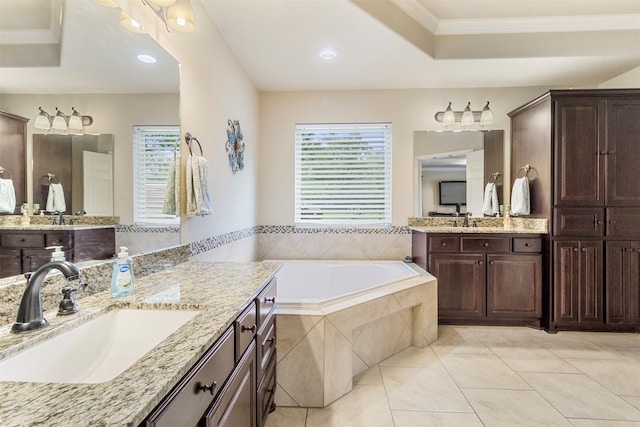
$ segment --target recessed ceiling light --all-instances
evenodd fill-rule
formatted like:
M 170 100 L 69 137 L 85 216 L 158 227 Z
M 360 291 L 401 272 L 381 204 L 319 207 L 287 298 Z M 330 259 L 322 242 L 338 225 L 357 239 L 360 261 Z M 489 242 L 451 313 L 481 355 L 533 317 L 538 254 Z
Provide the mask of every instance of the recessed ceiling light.
M 138 54 L 137 57 L 139 61 L 150 64 L 155 63 L 157 62 L 157 58 L 154 57 L 154 56 L 147 54 Z
M 333 60 L 337 58 L 339 54 L 338 50 L 332 47 L 325 47 L 318 50 L 317 55 L 320 59 L 327 61 Z

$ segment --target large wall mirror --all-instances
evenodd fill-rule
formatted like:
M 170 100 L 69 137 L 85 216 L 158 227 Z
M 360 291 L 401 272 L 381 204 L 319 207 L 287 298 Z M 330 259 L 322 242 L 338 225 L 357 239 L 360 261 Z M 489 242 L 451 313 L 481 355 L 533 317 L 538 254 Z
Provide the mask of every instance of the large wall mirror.
M 432 216 L 450 216 L 469 212 L 472 217 L 484 217 L 483 211 L 484 191 L 487 183 L 495 182 L 499 203 L 504 204 L 504 132 L 500 130 L 487 131 L 444 132 L 422 131 L 414 131 L 414 156 L 415 170 L 414 213 L 415 217 Z
M 82 210 L 94 215 L 111 214 L 120 218 L 120 224 L 127 226 L 117 237 L 129 235 L 127 242 L 117 240 L 116 244 L 135 244 L 132 253 L 146 252 L 180 244 L 180 233 L 174 229 L 166 234 L 160 227 L 149 233 L 134 225 L 133 169 L 133 126 L 179 125 L 179 67 L 177 61 L 148 35 L 129 32 L 120 25 L 120 9 L 103 7 L 93 0 L 66 2 L 55 0 L 24 0 L 3 5 L 3 13 L 9 7 L 19 8 L 6 13 L 31 17 L 25 25 L 50 25 L 47 37 L 37 48 L 26 45 L 39 43 L 38 35 L 43 35 L 42 28 L 0 28 L 0 33 L 12 30 L 13 40 L 23 32 L 25 44 L 12 47 L 0 44 L 2 78 L 0 82 L 0 110 L 32 119 L 27 126 L 27 147 L 26 154 L 28 201 L 46 208 L 46 188 L 49 172 L 57 176 L 53 179 L 66 183 L 65 194 L 68 214 Z M 72 107 L 93 118 L 93 124 L 85 129 L 85 136 L 58 135 L 34 128 L 33 124 L 40 106 L 51 114 L 58 108 L 69 115 Z M 112 191 L 92 190 L 87 194 L 87 181 L 81 177 L 88 171 L 81 164 L 88 153 L 100 154 L 104 164 L 111 155 L 112 175 Z M 157 62 L 152 64 L 137 61 L 138 53 L 154 56 Z M 62 12 L 62 21 L 55 19 Z M 38 20 L 36 14 L 44 14 Z

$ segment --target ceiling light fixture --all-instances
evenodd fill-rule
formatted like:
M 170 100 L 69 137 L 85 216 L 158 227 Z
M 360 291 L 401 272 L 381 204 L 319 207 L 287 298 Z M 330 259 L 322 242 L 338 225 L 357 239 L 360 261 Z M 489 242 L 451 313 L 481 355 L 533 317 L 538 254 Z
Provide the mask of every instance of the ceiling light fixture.
M 155 63 L 157 62 L 157 58 L 149 54 L 139 54 L 136 56 L 138 60 L 144 63 L 151 64 Z
M 194 13 L 189 0 L 141 0 L 144 5 L 150 8 L 163 23 L 166 29 L 169 33 L 173 30 L 180 32 L 193 32 L 195 29 L 195 22 Z M 129 16 L 126 12 L 121 11 L 120 21 L 122 26 L 128 30 L 140 34 L 145 34 L 146 30 L 136 21 Z M 113 0 L 94 0 L 98 3 L 107 7 L 118 7 Z
M 451 103 L 450 101 L 445 111 L 440 111 L 435 114 L 435 120 L 443 124 L 446 129 L 450 128 L 458 122 L 464 128 L 468 128 L 478 123 L 482 127 L 490 125 L 494 123 L 494 119 L 493 114 L 489 107 L 489 103 L 488 101 L 482 111 L 472 111 L 469 102 L 463 111 L 453 111 L 451 107 Z
M 123 27 L 129 31 L 138 34 L 146 34 L 146 30 L 135 20 L 129 16 L 125 11 L 121 11 L 120 18 L 120 22 Z
M 338 50 L 332 47 L 325 47 L 318 50 L 317 55 L 320 59 L 327 61 L 333 60 L 337 58 L 339 54 Z
M 72 109 L 72 114 L 68 116 L 56 107 L 56 113 L 53 117 L 40 107 L 39 108 L 39 112 L 34 122 L 34 128 L 46 131 L 47 132 L 65 134 L 84 134 L 84 126 L 89 126 L 93 124 L 93 118 L 90 116 L 84 116 L 77 111 L 74 106 Z

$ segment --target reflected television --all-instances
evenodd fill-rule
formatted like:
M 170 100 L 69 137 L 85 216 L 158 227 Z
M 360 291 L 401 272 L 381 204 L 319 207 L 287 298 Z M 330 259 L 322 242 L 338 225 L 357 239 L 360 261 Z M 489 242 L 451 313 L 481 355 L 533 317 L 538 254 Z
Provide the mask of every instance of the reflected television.
M 466 206 L 466 181 L 439 181 L 439 205 L 444 206 L 456 206 L 456 211 L 459 212 L 461 204 Z

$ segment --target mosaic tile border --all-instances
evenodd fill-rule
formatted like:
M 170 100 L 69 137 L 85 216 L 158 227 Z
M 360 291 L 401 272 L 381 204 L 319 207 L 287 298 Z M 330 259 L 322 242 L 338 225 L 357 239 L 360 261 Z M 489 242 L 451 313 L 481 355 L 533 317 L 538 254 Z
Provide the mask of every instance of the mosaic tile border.
M 250 237 L 256 234 L 256 226 L 244 229 L 235 231 L 214 236 L 198 241 L 189 243 L 189 248 L 191 252 L 191 256 L 199 255 L 242 239 Z
M 180 233 L 180 226 L 162 226 L 146 227 L 133 225 L 117 224 L 116 227 L 116 232 L 141 233 Z
M 337 234 L 410 234 L 409 226 L 373 227 L 303 227 L 286 225 L 288 226 L 257 226 L 258 234 Z

